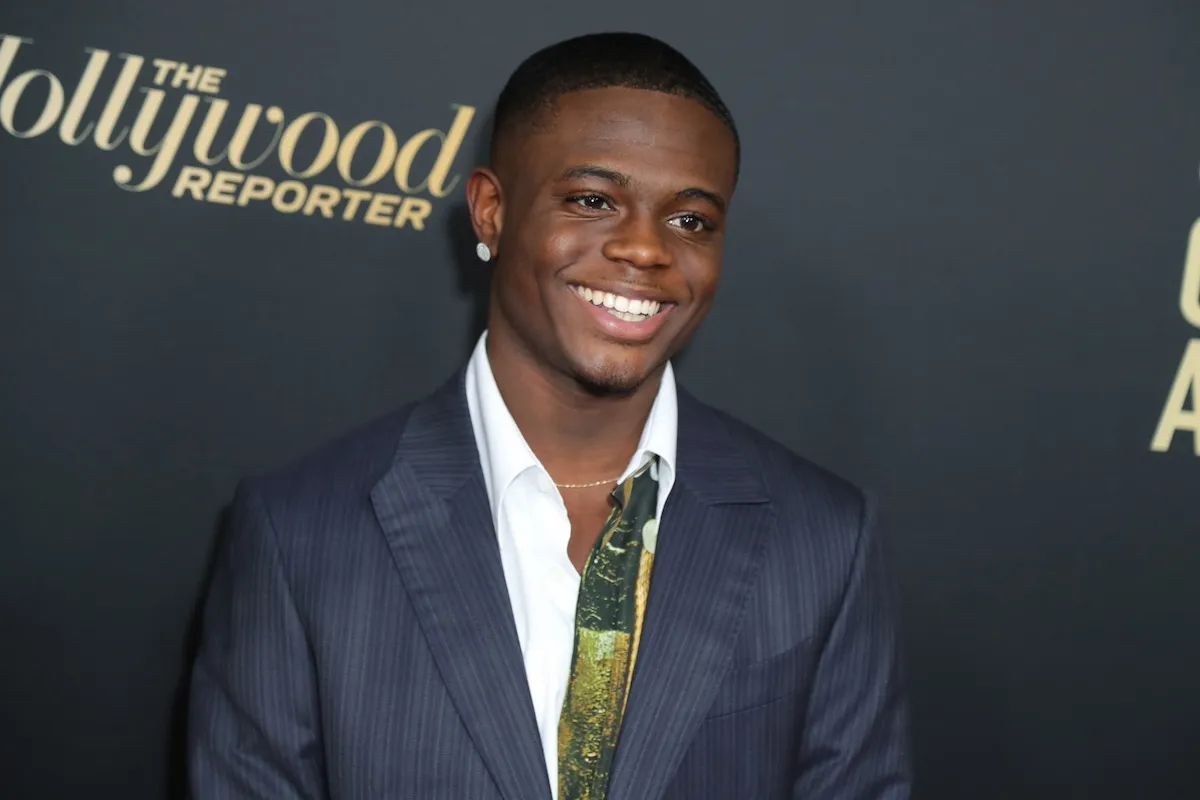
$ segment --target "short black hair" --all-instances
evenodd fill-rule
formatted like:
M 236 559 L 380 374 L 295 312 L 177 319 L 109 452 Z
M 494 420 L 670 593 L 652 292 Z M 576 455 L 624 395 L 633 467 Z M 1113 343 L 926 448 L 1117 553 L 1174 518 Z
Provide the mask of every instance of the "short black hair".
M 652 90 L 684 97 L 700 103 L 720 119 L 734 136 L 736 159 L 740 162 L 740 139 L 731 113 L 712 84 L 694 64 L 678 51 L 664 42 L 648 35 L 624 32 L 606 32 L 584 35 L 551 45 L 535 53 L 520 64 L 511 76 L 500 94 L 495 108 L 490 148 L 492 159 L 496 159 L 498 141 L 512 129 L 552 106 L 561 95 L 582 90 L 618 87 Z

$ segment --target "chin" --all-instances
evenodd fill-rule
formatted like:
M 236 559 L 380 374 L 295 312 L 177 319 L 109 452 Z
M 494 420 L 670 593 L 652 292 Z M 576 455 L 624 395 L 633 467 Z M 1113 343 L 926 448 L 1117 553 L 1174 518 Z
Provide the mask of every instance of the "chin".
M 616 396 L 632 394 L 641 386 L 653 371 L 644 358 L 605 354 L 576 360 L 575 378 L 588 391 L 599 396 L 612 395 Z

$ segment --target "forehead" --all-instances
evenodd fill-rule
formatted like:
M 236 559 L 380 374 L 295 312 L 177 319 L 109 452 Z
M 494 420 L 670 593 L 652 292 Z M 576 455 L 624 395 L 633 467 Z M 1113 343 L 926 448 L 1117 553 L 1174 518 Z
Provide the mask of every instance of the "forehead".
M 522 170 L 531 169 L 545 178 L 578 163 L 597 163 L 617 169 L 638 180 L 711 185 L 712 190 L 731 195 L 736 173 L 736 147 L 732 133 L 716 115 L 698 102 L 684 97 L 651 90 L 616 87 L 572 92 L 560 96 L 551 108 L 542 112 L 524 139 L 520 161 Z

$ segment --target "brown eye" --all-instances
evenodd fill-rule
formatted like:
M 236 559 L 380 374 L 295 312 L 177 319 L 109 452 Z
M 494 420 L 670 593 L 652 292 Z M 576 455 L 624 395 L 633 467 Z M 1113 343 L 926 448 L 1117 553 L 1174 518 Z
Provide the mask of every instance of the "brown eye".
M 711 229 L 711 225 L 703 218 L 694 214 L 687 214 L 673 218 L 670 222 L 678 227 L 693 233 Z
M 579 195 L 568 198 L 568 202 L 574 203 L 590 210 L 613 210 L 612 207 L 604 197 L 597 195 Z

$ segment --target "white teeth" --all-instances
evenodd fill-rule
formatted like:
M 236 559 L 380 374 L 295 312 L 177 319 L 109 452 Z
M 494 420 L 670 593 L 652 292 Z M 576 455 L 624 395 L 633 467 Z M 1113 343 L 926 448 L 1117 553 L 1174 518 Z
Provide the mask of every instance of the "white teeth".
M 661 310 L 662 304 L 655 301 L 629 298 L 580 286 L 574 286 L 575 290 L 581 297 L 597 306 L 601 306 L 607 308 L 611 314 L 627 321 L 641 321 L 656 314 Z

